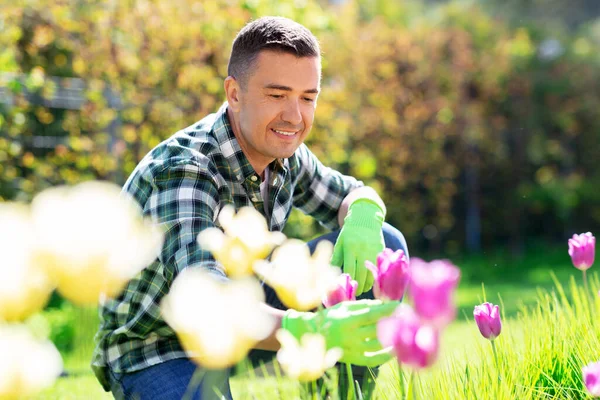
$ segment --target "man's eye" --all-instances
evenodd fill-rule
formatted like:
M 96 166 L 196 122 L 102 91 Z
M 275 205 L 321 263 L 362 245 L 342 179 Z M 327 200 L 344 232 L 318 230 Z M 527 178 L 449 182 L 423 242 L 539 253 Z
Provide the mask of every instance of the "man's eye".
M 310 102 L 314 102 L 314 99 L 312 98 L 305 97 L 304 100 Z
M 269 96 L 276 99 L 278 99 L 283 98 L 283 95 L 277 95 L 273 94 Z

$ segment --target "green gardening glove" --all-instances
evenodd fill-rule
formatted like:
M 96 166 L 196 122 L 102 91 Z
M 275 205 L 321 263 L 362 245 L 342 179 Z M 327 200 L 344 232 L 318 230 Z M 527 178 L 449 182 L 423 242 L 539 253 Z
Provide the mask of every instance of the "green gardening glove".
M 365 266 L 365 261 L 369 260 L 375 264 L 377 257 L 385 248 L 382 226 L 384 221 L 384 211 L 375 201 L 364 198 L 360 198 L 351 203 L 342 228 L 334 247 L 331 264 L 342 268 L 344 273 L 348 273 L 358 284 L 356 294 L 357 296 L 371 289 L 374 281 L 373 275 Z
M 332 307 L 315 312 L 299 312 L 295 310 L 288 310 L 282 321 L 282 328 L 287 330 L 298 340 L 306 333 L 319 333 L 324 336 L 328 349 L 335 347 L 341 348 L 343 352 L 340 362 L 369 367 L 379 366 L 391 359 L 392 355 L 388 350 L 384 350 L 377 338 L 377 321 L 382 318 L 391 315 L 398 305 L 398 302 L 389 302 L 383 303 L 379 300 L 359 300 L 339 303 Z

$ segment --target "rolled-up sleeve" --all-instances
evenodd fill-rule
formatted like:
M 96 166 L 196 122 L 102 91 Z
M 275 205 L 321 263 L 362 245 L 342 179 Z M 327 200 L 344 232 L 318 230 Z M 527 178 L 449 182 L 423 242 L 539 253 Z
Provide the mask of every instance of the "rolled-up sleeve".
M 154 190 L 149 199 L 146 212 L 152 216 L 164 230 L 165 234 L 164 244 L 159 258 L 164 267 L 165 277 L 169 283 L 183 270 L 192 266 L 202 268 L 222 279 L 226 278 L 223 266 L 216 261 L 209 251 L 202 249 L 197 242 L 198 234 L 205 229 L 215 226 L 214 222 L 219 204 L 218 189 L 207 166 L 186 162 L 180 164 L 170 165 L 155 175 L 154 180 Z
M 354 189 L 364 186 L 363 182 L 323 165 L 313 153 L 304 144 L 299 147 L 292 161 L 295 165 L 291 166 L 299 172 L 294 187 L 293 205 L 314 218 L 327 228 L 331 230 L 339 228 L 338 211 L 344 198 Z

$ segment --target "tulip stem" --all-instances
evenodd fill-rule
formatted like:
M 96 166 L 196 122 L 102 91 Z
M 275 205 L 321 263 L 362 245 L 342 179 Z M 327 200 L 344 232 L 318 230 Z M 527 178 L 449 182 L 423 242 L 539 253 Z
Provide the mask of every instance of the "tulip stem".
M 410 379 L 410 386 L 411 398 L 412 400 L 416 400 L 416 389 L 415 384 L 416 382 L 415 377 L 417 373 L 415 372 L 417 371 L 413 371 L 411 374 Z
M 499 382 L 501 380 L 499 363 L 498 360 L 496 348 L 494 340 L 491 340 L 491 343 L 494 357 L 496 366 L 498 373 L 498 378 Z
M 404 380 L 403 373 L 400 361 L 398 359 L 398 370 L 399 378 L 400 398 L 401 400 L 405 400 L 407 396 L 406 396 L 404 384 Z
M 194 393 L 199 387 L 205 375 L 206 369 L 198 367 L 195 371 L 191 378 L 183 398 L 185 400 L 194 398 Z
M 347 381 L 347 391 L 348 389 L 347 397 L 353 399 L 353 400 L 357 400 L 356 396 L 356 392 L 354 386 L 354 381 L 353 376 L 352 367 L 350 363 L 346 363 Z
M 316 332 L 311 332 L 314 333 L 321 333 L 323 320 L 323 314 L 322 312 L 325 308 L 322 303 L 318 305 L 317 310 L 315 314 L 315 324 Z
M 587 270 L 583 269 L 585 270 L 582 270 L 583 276 L 584 285 L 586 296 L 589 300 L 589 291 L 588 284 L 587 273 L 586 275 Z

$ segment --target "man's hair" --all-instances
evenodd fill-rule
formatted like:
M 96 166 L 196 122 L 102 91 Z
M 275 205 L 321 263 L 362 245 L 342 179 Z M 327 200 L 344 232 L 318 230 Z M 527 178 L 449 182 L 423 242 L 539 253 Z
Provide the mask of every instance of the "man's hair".
M 232 50 L 228 66 L 228 75 L 233 77 L 240 82 L 241 86 L 245 86 L 259 54 L 262 50 L 270 50 L 292 54 L 298 57 L 320 57 L 320 49 L 316 37 L 304 26 L 288 18 L 267 16 L 269 17 L 262 17 L 247 24 L 237 35 L 233 42 Z

